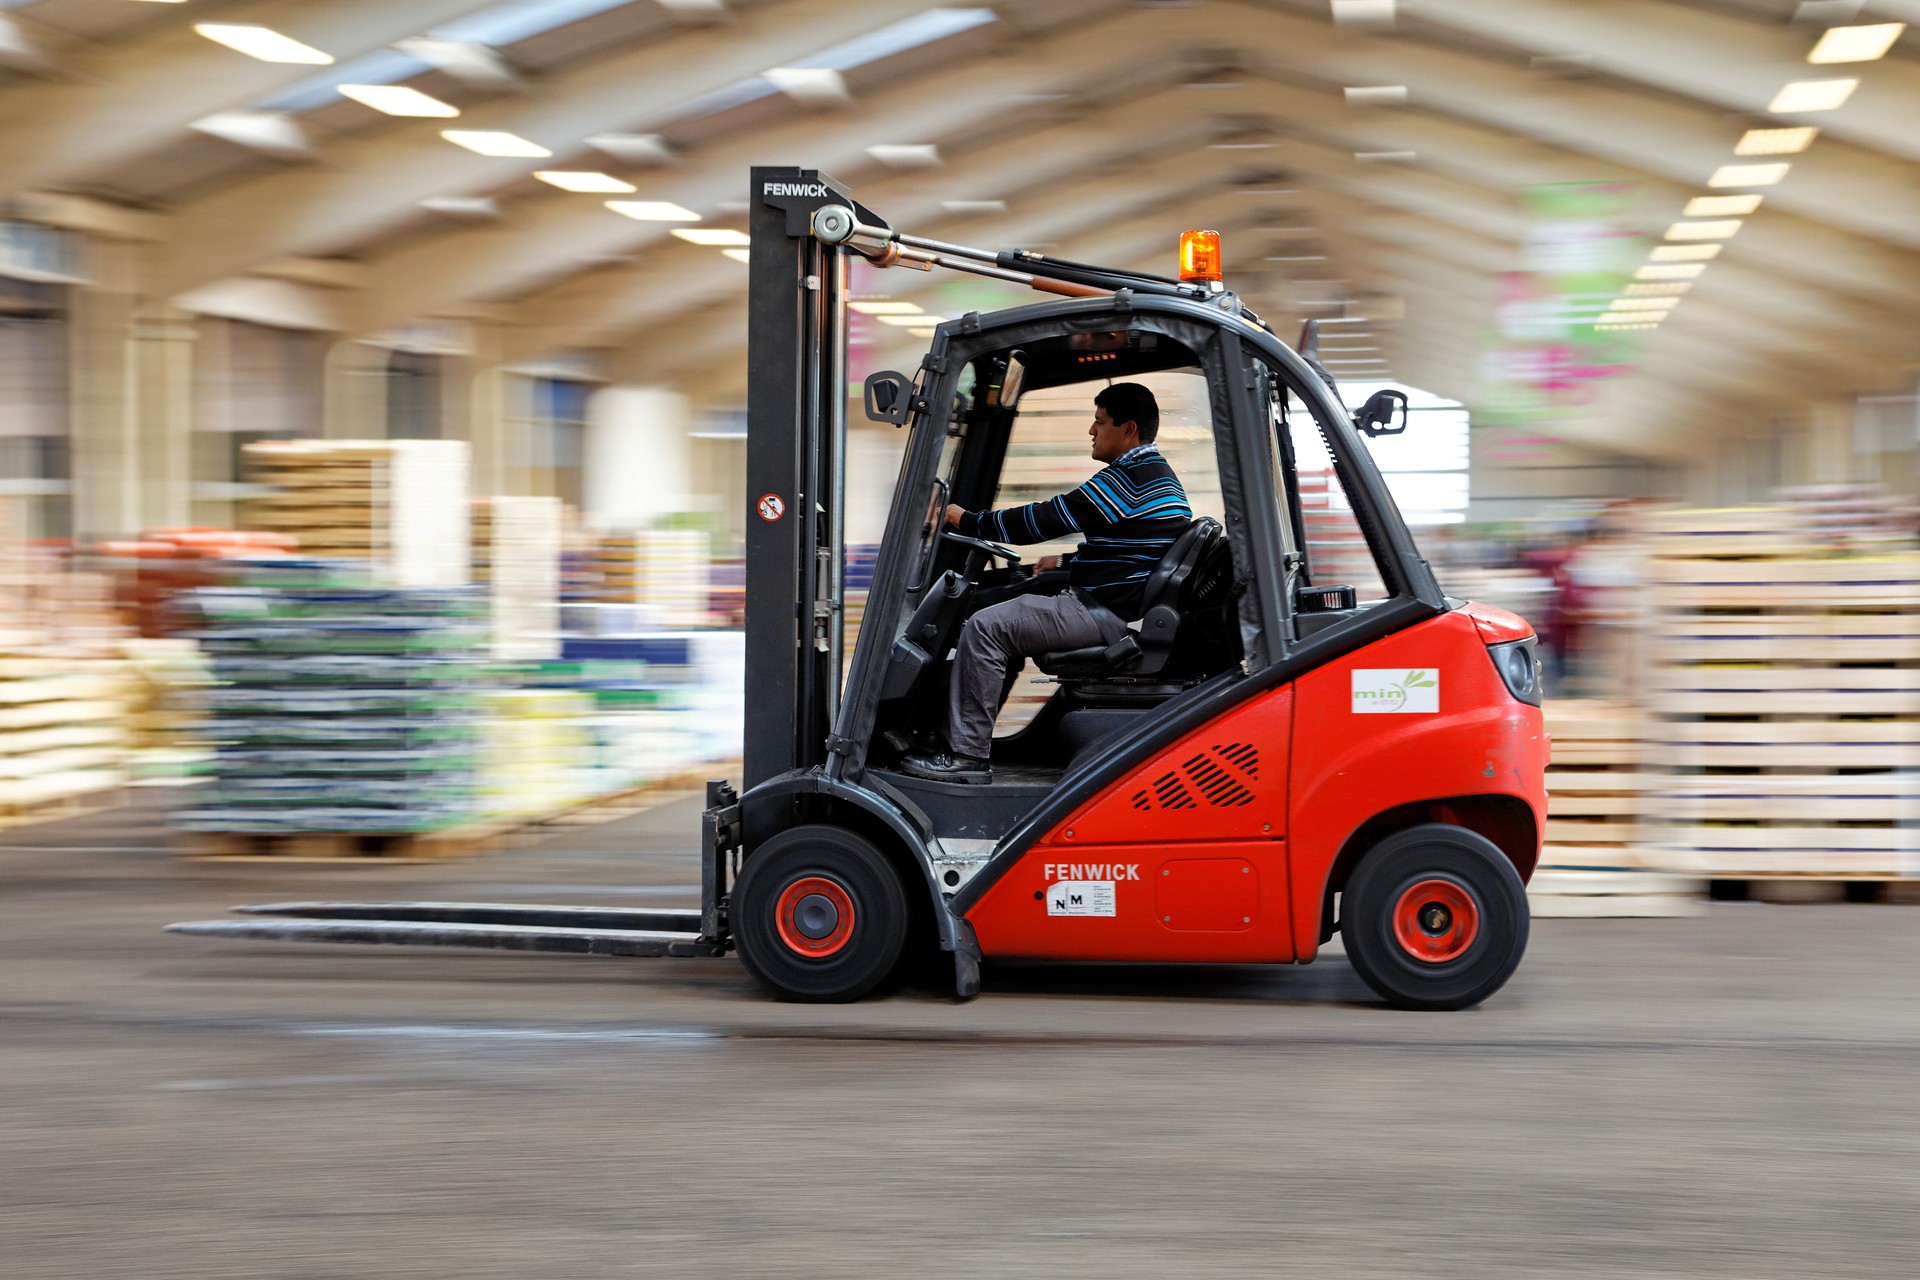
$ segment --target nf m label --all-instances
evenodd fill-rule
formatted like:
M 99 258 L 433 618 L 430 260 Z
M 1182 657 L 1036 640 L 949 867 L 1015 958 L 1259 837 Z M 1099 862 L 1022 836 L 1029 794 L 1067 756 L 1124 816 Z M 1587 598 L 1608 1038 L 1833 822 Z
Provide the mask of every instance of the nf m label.
M 1047 915 L 1052 916 L 1111 917 L 1116 916 L 1115 901 L 1115 883 L 1111 881 L 1062 881 L 1052 884 L 1046 891 Z
M 1438 672 L 1434 669 L 1354 669 L 1351 673 L 1351 691 L 1352 711 L 1356 714 L 1432 714 L 1438 712 Z

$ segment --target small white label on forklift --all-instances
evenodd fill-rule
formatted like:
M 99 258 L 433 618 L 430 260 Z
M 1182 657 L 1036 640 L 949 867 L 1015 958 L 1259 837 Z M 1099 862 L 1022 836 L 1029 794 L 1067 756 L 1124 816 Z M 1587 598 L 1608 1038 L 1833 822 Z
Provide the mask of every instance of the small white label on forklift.
M 1351 673 L 1352 712 L 1356 714 L 1431 714 L 1439 711 L 1437 669 L 1354 669 Z
M 1049 916 L 1087 916 L 1112 917 L 1116 916 L 1115 901 L 1115 883 L 1111 881 L 1062 881 L 1053 884 L 1047 891 L 1047 906 Z

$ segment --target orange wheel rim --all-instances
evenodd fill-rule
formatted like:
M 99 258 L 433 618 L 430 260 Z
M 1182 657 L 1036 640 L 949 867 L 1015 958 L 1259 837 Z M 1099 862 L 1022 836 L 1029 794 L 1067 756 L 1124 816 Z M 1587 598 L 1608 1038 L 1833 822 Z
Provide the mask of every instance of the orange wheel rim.
M 1478 936 L 1481 918 L 1477 901 L 1465 887 L 1451 880 L 1435 878 L 1417 882 L 1402 892 L 1393 909 L 1393 929 L 1396 940 L 1405 952 L 1416 960 L 1435 964 L 1450 961 L 1465 953 Z
M 855 915 L 852 898 L 842 884 L 824 877 L 810 876 L 796 880 L 785 888 L 777 901 L 775 921 L 780 938 L 789 949 L 803 956 L 816 959 L 830 957 L 843 949 L 852 937 Z

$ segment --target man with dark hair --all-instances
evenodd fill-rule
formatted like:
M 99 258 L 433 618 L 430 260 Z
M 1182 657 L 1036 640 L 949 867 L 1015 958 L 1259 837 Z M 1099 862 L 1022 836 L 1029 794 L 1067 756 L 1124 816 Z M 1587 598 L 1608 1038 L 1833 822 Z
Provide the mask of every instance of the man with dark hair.
M 1194 517 L 1181 483 L 1155 445 L 1159 422 L 1158 404 L 1149 388 L 1135 382 L 1109 385 L 1096 396 L 1090 434 L 1092 458 L 1108 465 L 1078 488 L 1049 499 L 1000 511 L 971 513 L 954 504 L 946 509 L 946 524 L 967 536 L 1018 544 L 1043 543 L 1077 532 L 1085 538 L 1079 550 L 1065 557 L 1044 557 L 1035 568 L 1039 572 L 1066 567 L 1069 587 L 1057 594 L 1026 594 L 978 611 L 963 626 L 950 681 L 947 752 L 908 755 L 901 767 L 907 773 L 929 779 L 973 783 L 989 782 L 992 727 L 1010 684 L 1007 676 L 1031 655 L 1112 643 L 1118 639 L 1088 606 L 1090 600 L 1127 622 L 1141 617 L 1144 579 Z

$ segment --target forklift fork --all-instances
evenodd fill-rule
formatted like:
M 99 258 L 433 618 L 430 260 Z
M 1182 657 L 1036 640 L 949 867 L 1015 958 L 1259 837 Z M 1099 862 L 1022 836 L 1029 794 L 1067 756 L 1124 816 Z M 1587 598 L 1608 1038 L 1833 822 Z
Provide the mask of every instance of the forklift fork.
M 167 931 L 194 935 L 291 941 L 477 948 L 622 956 L 712 957 L 730 950 L 725 897 L 739 869 L 741 819 L 737 795 L 726 781 L 708 782 L 708 807 L 703 817 L 701 908 L 615 908 L 502 903 L 405 902 L 391 903 L 304 901 L 245 905 L 232 909 L 246 918 L 187 922 L 168 926 Z

